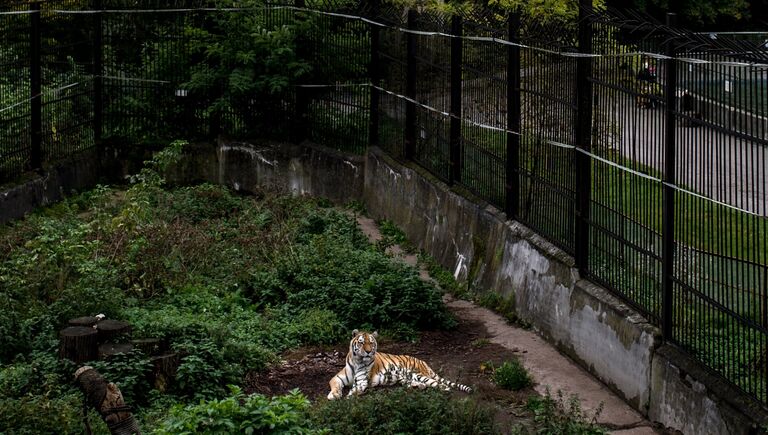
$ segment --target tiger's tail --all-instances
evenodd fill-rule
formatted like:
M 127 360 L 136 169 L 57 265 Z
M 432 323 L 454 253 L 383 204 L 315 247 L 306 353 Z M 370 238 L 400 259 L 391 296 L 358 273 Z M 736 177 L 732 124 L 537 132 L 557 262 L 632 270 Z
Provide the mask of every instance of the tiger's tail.
M 451 389 L 457 389 L 466 393 L 471 393 L 473 392 L 472 388 L 466 385 L 455 382 L 450 381 L 444 378 L 435 375 L 435 379 L 441 384 Z
M 423 386 L 437 388 L 441 388 L 445 390 L 457 389 L 466 393 L 472 393 L 472 388 L 463 384 L 450 381 L 435 374 L 432 376 L 427 376 L 419 374 L 414 374 L 413 379 Z

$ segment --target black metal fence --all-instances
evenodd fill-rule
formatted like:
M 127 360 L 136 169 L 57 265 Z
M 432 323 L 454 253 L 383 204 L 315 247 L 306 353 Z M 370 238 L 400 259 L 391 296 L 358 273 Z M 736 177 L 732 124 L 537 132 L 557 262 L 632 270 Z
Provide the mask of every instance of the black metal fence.
M 375 2 L 331 1 L 272 4 L 250 8 L 213 8 L 201 1 L 96 0 L 81 12 L 72 1 L 17 5 L 0 11 L 0 183 L 12 180 L 23 172 L 106 141 L 128 146 L 183 137 L 242 136 L 285 141 L 311 141 L 359 153 L 375 143 L 397 158 L 416 163 L 450 185 L 460 186 L 503 210 L 574 256 L 583 275 L 607 287 L 661 328 L 664 337 L 761 402 L 768 403 L 768 304 L 767 211 L 768 54 L 763 43 L 693 34 L 625 12 L 594 12 L 583 0 L 579 20 L 557 21 L 484 10 L 455 16 L 404 9 Z M 279 83 L 267 90 L 246 87 L 247 93 L 220 79 L 222 71 L 233 70 L 210 47 L 232 49 L 246 25 L 288 42 L 289 53 L 265 60 L 263 68 L 306 69 L 289 84 Z

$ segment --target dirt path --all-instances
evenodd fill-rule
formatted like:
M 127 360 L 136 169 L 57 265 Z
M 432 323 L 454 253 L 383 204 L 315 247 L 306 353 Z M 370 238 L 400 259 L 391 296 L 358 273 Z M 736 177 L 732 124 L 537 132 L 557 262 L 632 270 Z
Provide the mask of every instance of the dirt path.
M 408 354 L 425 360 L 443 377 L 473 386 L 478 400 L 492 404 L 497 409 L 496 420 L 502 427 L 509 427 L 509 423 L 528 425 L 533 416 L 525 408 L 526 399 L 535 392 L 544 394 L 548 386 L 552 394 L 561 389 L 566 395 L 576 394 L 586 415 L 592 415 L 602 402 L 604 408 L 597 421 L 615 434 L 628 435 L 657 434 L 650 423 L 602 384 L 533 332 L 512 325 L 495 313 L 470 302 L 446 296 L 445 302 L 458 321 L 457 329 L 449 331 L 423 331 L 418 343 L 394 342 L 382 338 L 379 345 L 380 350 L 387 353 Z M 344 364 L 347 348 L 343 345 L 297 349 L 283 356 L 282 364 L 265 372 L 250 374 L 246 380 L 246 392 L 257 392 L 268 395 L 284 394 L 297 387 L 311 399 L 323 401 L 329 390 L 328 381 Z M 516 392 L 502 390 L 490 381 L 489 362 L 495 366 L 517 357 L 534 378 L 535 387 Z M 377 226 L 372 219 L 357 217 L 359 225 L 372 242 L 382 239 Z M 417 256 L 404 253 L 398 246 L 389 248 L 389 254 L 417 267 Z M 423 269 L 421 275 L 423 279 L 431 279 Z

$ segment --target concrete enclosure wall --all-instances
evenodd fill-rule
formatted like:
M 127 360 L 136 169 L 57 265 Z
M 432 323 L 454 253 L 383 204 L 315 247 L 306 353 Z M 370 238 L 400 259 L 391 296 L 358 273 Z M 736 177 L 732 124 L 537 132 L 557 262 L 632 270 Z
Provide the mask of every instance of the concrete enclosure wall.
M 572 258 L 521 224 L 507 219 L 503 213 L 483 202 L 460 194 L 422 171 L 396 162 L 374 147 L 365 157 L 345 155 L 319 146 L 275 146 L 224 142 L 214 146 L 209 144 L 191 145 L 185 158 L 167 174 L 169 181 L 181 184 L 204 181 L 223 184 L 244 192 L 257 192 L 270 186 L 288 189 L 294 193 L 325 197 L 339 203 L 362 200 L 372 218 L 391 220 L 404 230 L 409 239 L 477 292 L 494 292 L 513 301 L 517 315 L 529 323 L 545 338 L 602 381 L 643 414 L 667 427 L 692 434 L 755 434 L 768 420 L 766 410 L 728 384 L 712 376 L 694 361 L 671 346 L 662 344 L 658 330 L 607 291 L 579 277 Z M 60 197 L 60 192 L 41 180 L 0 195 L 1 217 L 17 217 L 19 213 L 9 212 L 6 207 L 30 208 L 24 204 L 49 201 Z M 86 163 L 85 175 L 73 175 L 62 169 L 58 178 L 76 180 L 68 183 L 79 186 L 93 181 Z
M 4 223 L 21 217 L 41 206 L 45 206 L 58 201 L 74 190 L 79 190 L 89 188 L 95 185 L 99 180 L 101 169 L 98 153 L 95 149 L 90 149 L 46 169 L 43 173 L 29 176 L 19 184 L 4 190 L 0 190 L 0 223 Z

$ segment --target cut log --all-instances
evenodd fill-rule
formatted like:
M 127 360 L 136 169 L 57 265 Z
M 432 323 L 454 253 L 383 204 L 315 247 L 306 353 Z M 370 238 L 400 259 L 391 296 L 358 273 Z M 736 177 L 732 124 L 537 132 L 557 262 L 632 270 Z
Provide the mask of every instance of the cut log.
M 89 366 L 85 366 L 78 369 L 75 373 L 75 380 L 85 396 L 86 404 L 98 412 L 113 435 L 126 435 L 141 434 L 138 424 L 133 415 L 129 406 L 127 406 L 119 389 L 114 383 L 108 383 L 99 372 Z M 89 429 L 88 424 L 86 419 L 86 428 Z
M 73 326 L 92 327 L 97 323 L 98 319 L 92 316 L 87 316 L 71 319 L 68 322 L 69 326 Z
M 109 319 L 100 321 L 95 325 L 98 332 L 98 339 L 100 343 L 104 343 L 122 335 L 129 335 L 132 329 L 130 323 Z
M 155 338 L 145 338 L 143 339 L 135 339 L 131 341 L 135 348 L 141 351 L 146 355 L 150 356 L 157 355 L 166 350 L 166 347 L 162 341 L 162 340 Z
M 151 357 L 150 360 L 153 365 L 152 376 L 152 383 L 157 390 L 161 392 L 167 391 L 176 376 L 176 372 L 180 363 L 180 356 L 176 353 L 168 352 L 161 355 Z
M 119 344 L 109 343 L 106 343 L 99 345 L 98 350 L 99 359 L 105 360 L 114 355 L 121 354 L 130 353 L 133 349 L 133 345 L 127 343 Z
M 95 328 L 79 326 L 72 326 L 61 330 L 59 334 L 60 338 L 59 355 L 61 359 L 68 359 L 78 364 L 88 361 L 96 360 L 98 356 L 98 334 Z

